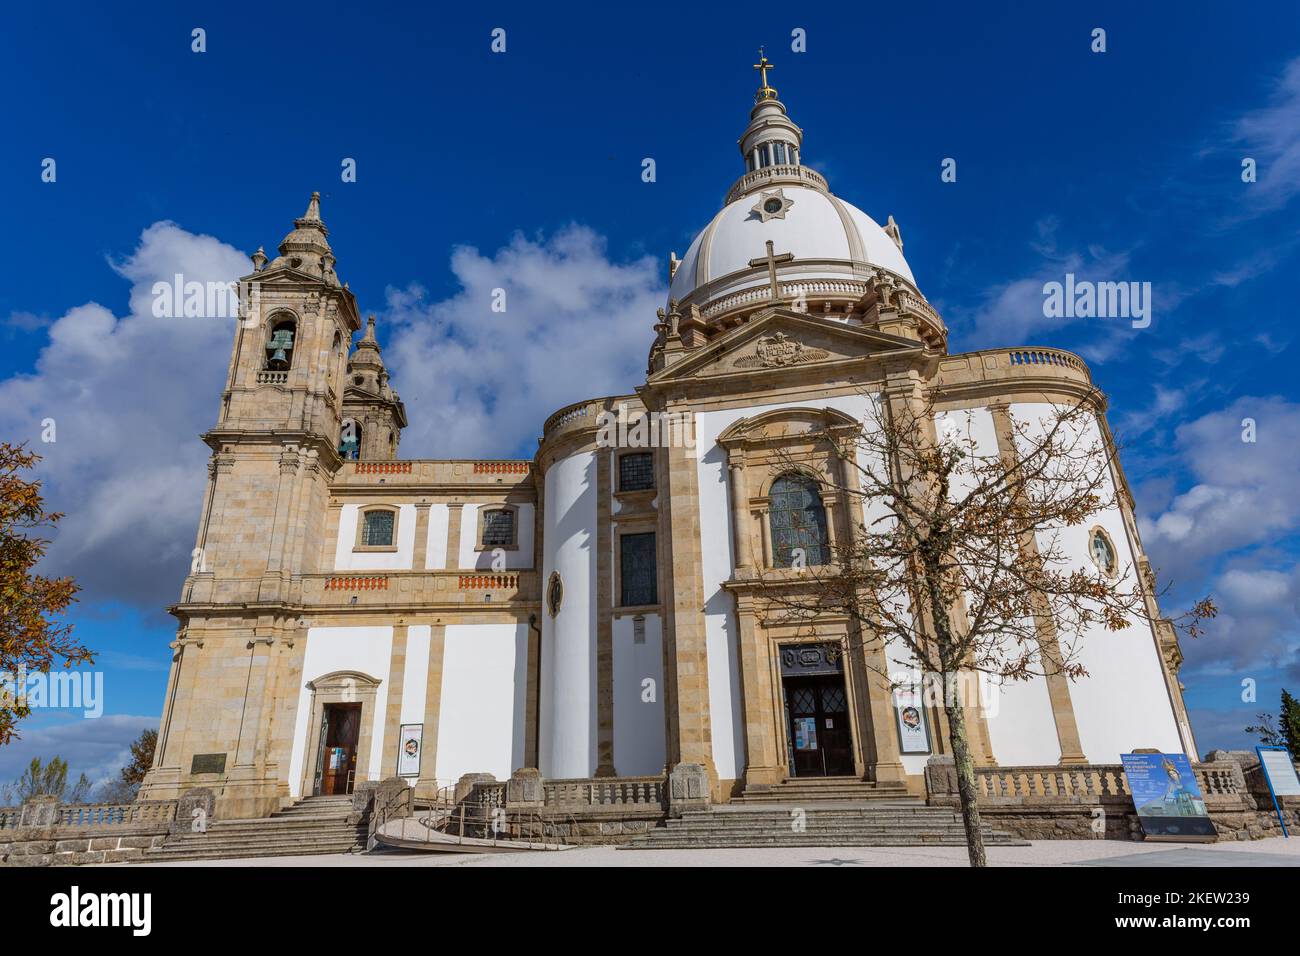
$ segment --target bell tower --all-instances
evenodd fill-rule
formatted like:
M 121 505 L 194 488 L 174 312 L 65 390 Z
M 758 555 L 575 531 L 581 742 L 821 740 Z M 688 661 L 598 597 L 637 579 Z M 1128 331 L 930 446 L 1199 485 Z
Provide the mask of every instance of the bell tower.
M 375 333 L 375 316 L 369 315 L 363 338 L 359 341 L 348 363 L 343 398 L 343 420 L 340 436 L 339 453 L 346 459 L 391 460 L 396 459 L 401 429 L 407 425 L 406 411 L 400 398 L 392 387 Z
M 294 598 L 292 574 L 315 570 L 328 499 L 328 482 L 342 462 L 338 451 L 348 346 L 361 321 L 353 294 L 339 281 L 325 223 L 320 218 L 319 193 L 313 193 L 305 212 L 279 246 L 279 255 L 270 262 L 260 248 L 251 256 L 255 271 L 240 280 L 242 313 L 236 329 L 230 365 L 216 426 L 202 437 L 212 450 L 207 497 L 190 574 L 185 587 L 185 601 L 288 601 Z

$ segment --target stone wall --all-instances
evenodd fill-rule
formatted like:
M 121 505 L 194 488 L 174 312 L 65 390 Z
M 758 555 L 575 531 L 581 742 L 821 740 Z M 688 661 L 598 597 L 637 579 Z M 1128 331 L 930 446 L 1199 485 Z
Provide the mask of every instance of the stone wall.
M 1032 767 L 976 768 L 981 820 L 994 827 L 1030 840 L 1067 839 L 1145 839 L 1120 767 L 1090 766 L 1086 767 Z M 1219 841 L 1252 840 L 1282 835 L 1272 798 L 1254 753 L 1215 751 L 1202 763 L 1193 764 L 1205 798 L 1206 808 L 1217 830 Z M 930 805 L 959 807 L 955 773 L 950 756 L 930 759 L 925 776 Z M 1300 798 L 1289 797 L 1278 800 L 1288 829 L 1300 835 Z
M 62 804 L 54 797 L 35 797 L 25 802 L 21 808 L 0 810 L 0 866 L 56 866 L 140 861 L 148 850 L 161 847 L 176 826 L 190 826 L 196 807 L 205 822 L 211 818 L 211 794 L 207 791 L 197 791 L 186 803 L 183 818 L 178 816 L 178 801 L 142 801 L 120 804 Z

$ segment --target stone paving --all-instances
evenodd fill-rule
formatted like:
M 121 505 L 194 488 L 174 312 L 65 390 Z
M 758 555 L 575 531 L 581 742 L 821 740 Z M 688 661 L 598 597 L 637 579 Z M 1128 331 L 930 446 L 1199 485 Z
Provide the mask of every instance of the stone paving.
M 672 867 L 683 866 L 800 867 L 815 866 L 829 868 L 967 866 L 966 851 L 960 847 L 884 847 L 770 848 L 619 851 L 612 847 L 582 847 L 556 851 L 486 854 L 419 853 L 385 853 L 222 860 L 143 865 L 311 867 L 370 866 L 579 867 Z M 1167 866 L 1192 867 L 1245 866 L 1300 866 L 1300 837 L 1196 846 L 1110 841 L 1039 841 L 1024 847 L 989 847 L 988 856 L 991 866 L 1021 867 L 1064 866 Z

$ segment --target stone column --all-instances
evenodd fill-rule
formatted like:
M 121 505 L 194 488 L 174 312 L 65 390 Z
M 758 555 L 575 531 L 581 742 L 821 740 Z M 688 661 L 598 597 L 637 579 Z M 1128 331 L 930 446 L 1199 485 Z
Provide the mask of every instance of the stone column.
M 1060 763 L 1064 765 L 1089 763 L 1083 753 L 1069 687 L 1069 679 L 1052 664 L 1060 661 L 1061 651 L 1053 620 L 1040 595 L 1036 595 L 1044 605 L 1042 613 L 1035 614 L 1035 627 L 1047 669 L 1058 671 L 1045 676 L 1056 731 L 1061 752 Z M 1005 462 L 1014 463 L 1017 459 L 1013 429 L 1008 405 L 996 404 L 989 407 L 993 420 L 999 453 Z M 1020 542 L 1022 559 L 1031 564 L 1041 567 L 1041 558 L 1034 533 L 1026 533 Z
M 752 569 L 753 561 L 750 531 L 750 523 L 753 519 L 748 519 L 748 496 L 744 462 L 737 453 L 733 451 L 729 466 L 731 501 L 731 521 L 732 525 L 735 566 L 736 571 Z
M 422 795 L 434 796 L 438 788 L 436 776 L 436 761 L 445 638 L 445 624 L 435 622 L 431 627 L 426 687 L 422 753 L 419 779 L 417 785 Z
M 612 523 L 612 508 L 611 449 L 598 447 L 596 451 L 596 553 L 594 557 L 597 578 L 595 591 L 596 609 L 596 675 L 597 777 L 616 776 L 614 748 L 612 609 L 616 599 L 612 592 L 612 572 L 611 563 L 613 528 Z
M 419 502 L 415 504 L 416 514 L 415 538 L 412 565 L 413 570 L 422 572 L 426 570 L 430 512 L 431 505 L 427 502 Z
M 744 774 L 745 788 L 762 790 L 781 782 L 784 775 L 777 749 L 778 730 L 772 708 L 774 696 L 771 676 L 770 643 L 758 624 L 755 601 L 752 595 L 739 595 L 737 599 L 738 642 L 742 686 L 743 718 L 745 722 L 746 766 Z
M 460 545 L 461 527 L 464 502 L 453 502 L 448 504 L 449 513 L 447 543 L 447 569 L 455 570 L 460 568 Z
M 398 740 L 403 696 L 408 633 L 408 624 L 394 625 L 387 681 L 388 689 L 383 728 L 383 749 L 381 755 L 381 780 L 396 776 L 398 749 Z
M 698 479 L 695 449 L 675 445 L 666 449 L 667 483 L 660 495 L 661 508 L 666 514 L 672 545 L 671 589 L 664 602 L 672 651 L 669 673 L 673 684 L 674 725 L 677 739 L 669 742 L 670 753 L 675 753 L 677 763 L 697 764 L 704 768 L 712 781 L 718 780 L 712 754 L 711 727 L 709 712 L 707 659 L 700 536 Z

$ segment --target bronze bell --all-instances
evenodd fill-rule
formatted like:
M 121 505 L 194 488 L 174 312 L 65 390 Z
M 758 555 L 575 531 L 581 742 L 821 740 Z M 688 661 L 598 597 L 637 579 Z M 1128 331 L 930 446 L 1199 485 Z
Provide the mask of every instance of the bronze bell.
M 266 348 L 268 352 L 272 352 L 269 362 L 288 363 L 287 351 L 293 348 L 293 332 L 289 329 L 279 329 L 274 332 Z

